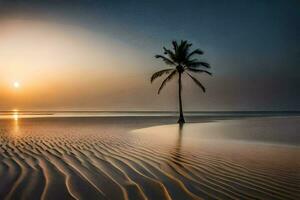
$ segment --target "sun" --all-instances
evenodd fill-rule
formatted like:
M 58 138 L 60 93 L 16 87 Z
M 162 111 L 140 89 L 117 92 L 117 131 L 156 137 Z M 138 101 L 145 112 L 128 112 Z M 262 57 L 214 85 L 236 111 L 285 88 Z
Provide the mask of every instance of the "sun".
M 14 88 L 16 88 L 16 89 L 20 87 L 20 83 L 17 81 L 16 80 L 13 84 Z

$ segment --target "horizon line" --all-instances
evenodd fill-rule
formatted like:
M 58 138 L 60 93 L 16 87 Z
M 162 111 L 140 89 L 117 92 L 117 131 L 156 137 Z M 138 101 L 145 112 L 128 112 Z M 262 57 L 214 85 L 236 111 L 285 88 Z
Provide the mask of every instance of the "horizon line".
M 121 113 L 141 113 L 145 112 L 170 113 L 176 113 L 179 111 L 173 110 L 23 110 L 13 109 L 11 110 L 0 110 L 0 113 L 3 113 L 8 112 L 6 113 L 13 112 L 96 112 L 102 112 Z M 187 110 L 186 113 L 203 113 L 230 112 L 300 112 L 300 110 L 199 110 L 197 111 Z

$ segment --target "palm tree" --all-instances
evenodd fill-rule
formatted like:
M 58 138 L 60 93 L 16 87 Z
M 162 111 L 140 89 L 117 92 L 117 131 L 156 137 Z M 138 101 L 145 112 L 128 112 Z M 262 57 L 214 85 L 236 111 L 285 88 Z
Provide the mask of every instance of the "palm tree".
M 156 55 L 155 57 L 163 60 L 165 64 L 169 65 L 171 68 L 164 69 L 153 74 L 151 78 L 151 83 L 156 79 L 164 74 L 168 75 L 163 81 L 161 85 L 158 90 L 158 95 L 166 84 L 168 82 L 178 75 L 178 84 L 179 110 L 180 114 L 179 118 L 178 123 L 182 124 L 185 123 L 182 107 L 182 100 L 181 96 L 182 90 L 182 80 L 181 80 L 183 73 L 187 74 L 205 93 L 206 88 L 189 72 L 196 73 L 205 73 L 209 75 L 213 74 L 205 69 L 210 68 L 210 65 L 206 62 L 198 60 L 195 56 L 198 55 L 202 55 L 204 52 L 199 49 L 194 49 L 196 50 L 191 51 L 192 44 L 187 41 L 181 40 L 180 44 L 176 41 L 172 41 L 172 50 L 163 47 L 164 55 Z

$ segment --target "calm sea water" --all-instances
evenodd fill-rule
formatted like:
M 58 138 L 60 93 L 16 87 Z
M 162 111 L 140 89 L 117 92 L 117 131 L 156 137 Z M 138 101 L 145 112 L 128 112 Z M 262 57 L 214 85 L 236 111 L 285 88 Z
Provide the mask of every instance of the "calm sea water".
M 20 111 L 14 110 L 12 111 L 0 111 L 0 118 L 17 118 L 15 117 L 24 118 L 47 117 L 120 117 L 133 116 L 131 117 L 138 116 L 168 116 L 170 117 L 179 115 L 174 111 L 114 111 L 46 111 L 48 110 L 42 111 Z M 186 116 L 207 117 L 214 117 L 212 118 L 219 117 L 247 117 L 270 116 L 300 116 L 300 111 L 212 111 L 195 111 L 193 112 L 189 111 L 184 113 Z
M 225 140 L 229 139 L 244 141 L 253 141 L 266 143 L 270 142 L 275 143 L 293 145 L 300 145 L 300 112 L 296 111 L 287 111 L 283 112 L 275 111 L 240 111 L 236 112 L 185 112 L 188 123 L 184 125 L 185 137 L 190 137 L 196 139 L 212 139 L 216 140 L 220 139 Z M 165 134 L 171 132 L 178 132 L 178 125 L 176 124 L 178 112 L 138 111 L 134 112 L 116 111 L 26 111 L 0 111 L 0 119 L 24 122 L 33 122 L 39 124 L 46 121 L 53 123 L 64 123 L 88 125 L 97 125 L 111 127 L 118 127 L 122 128 L 127 127 L 131 130 L 150 127 L 159 127 L 153 129 L 151 135 L 156 133 L 161 134 L 162 131 Z

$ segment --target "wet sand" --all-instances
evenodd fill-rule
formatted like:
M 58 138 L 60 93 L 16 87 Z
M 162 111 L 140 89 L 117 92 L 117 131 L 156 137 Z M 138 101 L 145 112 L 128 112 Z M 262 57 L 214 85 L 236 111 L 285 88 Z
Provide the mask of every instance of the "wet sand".
M 172 117 L 83 117 L 72 118 L 63 118 L 5 119 L 0 119 L 0 199 L 151 199 L 155 200 L 162 199 L 274 199 L 300 199 L 300 133 L 300 117 L 286 117 L 219 120 L 193 117 L 189 119 L 192 123 L 180 127 L 173 122 L 177 120 Z

